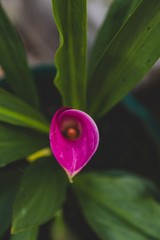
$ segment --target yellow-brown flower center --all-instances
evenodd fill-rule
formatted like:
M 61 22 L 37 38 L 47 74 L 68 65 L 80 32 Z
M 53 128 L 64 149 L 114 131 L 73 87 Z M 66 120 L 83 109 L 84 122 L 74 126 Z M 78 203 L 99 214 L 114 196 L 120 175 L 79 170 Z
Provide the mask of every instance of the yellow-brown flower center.
M 71 127 L 67 129 L 66 132 L 66 137 L 71 140 L 74 140 L 78 138 L 79 136 L 79 132 L 77 128 Z
M 81 128 L 80 124 L 75 121 L 76 120 L 70 119 L 64 119 L 66 120 L 62 121 L 61 125 L 61 129 L 60 129 L 63 136 L 68 139 L 71 140 L 76 140 L 81 134 Z

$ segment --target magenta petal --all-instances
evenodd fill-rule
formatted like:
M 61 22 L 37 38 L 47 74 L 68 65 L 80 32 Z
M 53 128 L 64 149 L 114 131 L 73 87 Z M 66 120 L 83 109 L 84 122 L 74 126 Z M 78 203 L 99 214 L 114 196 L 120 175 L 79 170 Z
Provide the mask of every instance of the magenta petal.
M 99 140 L 99 134 L 98 129 L 95 123 L 91 117 L 86 113 L 79 110 L 71 109 L 72 108 L 63 107 L 57 111 L 53 117 L 50 128 L 50 143 L 52 151 L 59 164 L 63 167 L 70 179 L 78 173 L 87 163 L 91 158 L 95 152 L 98 146 Z

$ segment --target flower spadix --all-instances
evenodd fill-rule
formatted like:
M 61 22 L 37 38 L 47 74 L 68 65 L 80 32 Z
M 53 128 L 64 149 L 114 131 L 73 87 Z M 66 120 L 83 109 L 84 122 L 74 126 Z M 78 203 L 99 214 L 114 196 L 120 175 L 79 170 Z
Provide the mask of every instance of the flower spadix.
M 98 129 L 94 121 L 89 115 L 82 111 L 65 107 L 60 108 L 54 115 L 51 123 L 50 130 L 50 143 L 52 151 L 59 164 L 63 167 L 67 174 L 71 182 L 74 176 L 84 167 L 91 158 L 95 152 L 98 146 L 99 140 L 99 134 Z

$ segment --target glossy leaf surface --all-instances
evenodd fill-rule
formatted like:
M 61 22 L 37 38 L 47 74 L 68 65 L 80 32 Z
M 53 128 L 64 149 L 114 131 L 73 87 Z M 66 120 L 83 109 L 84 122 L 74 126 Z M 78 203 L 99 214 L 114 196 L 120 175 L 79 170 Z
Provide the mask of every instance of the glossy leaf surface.
M 34 82 L 31 75 L 27 62 L 25 54 L 23 45 L 16 31 L 10 22 L 3 9 L 1 3 L 0 4 L 0 64 L 3 68 L 5 72 L 6 78 L 6 80 L 8 84 L 17 95 L 18 96 L 28 103 L 37 107 L 39 105 L 38 102 L 38 97 Z
M 22 128 L 14 127 L 10 125 L 6 124 L 0 123 L 0 166 L 2 166 L 6 164 L 17 160 L 22 159 L 35 152 L 45 147 L 49 144 L 48 138 L 43 135 L 42 135 L 30 130 Z
M 96 66 L 90 79 L 88 89 L 88 97 L 89 107 L 88 111 L 90 115 L 94 115 L 98 118 L 107 112 L 131 90 L 147 73 L 160 56 L 160 47 L 159 43 L 160 29 L 159 27 L 160 23 L 160 1 L 156 0 L 151 1 L 147 0 L 143 0 L 142 2 L 128 20 L 103 53 Z
M 1 88 L 0 89 L 0 121 L 2 121 L 19 126 L 27 127 L 32 128 L 41 132 L 47 133 L 48 135 L 49 131 L 49 125 L 47 121 L 42 115 L 42 114 L 35 109 L 30 106 L 26 103 Z
M 59 172 L 55 167 L 53 157 L 51 160 L 47 159 L 41 159 L 32 164 L 26 171 L 23 176 L 21 181 L 15 203 L 14 205 L 13 216 L 12 232 L 15 233 L 19 231 L 23 231 L 24 229 L 33 227 L 37 225 L 37 226 L 46 222 L 54 217 L 56 212 L 61 208 L 65 198 L 66 186 L 67 181 L 66 180 L 66 176 Z
M 151 184 L 140 179 L 129 175 L 111 176 L 112 175 L 101 174 L 87 174 L 83 176 L 75 181 L 75 190 L 83 210 L 85 216 L 91 226 L 99 236 L 103 239 L 111 239 L 117 240 L 121 239 L 126 240 L 128 239 L 135 240 L 159 239 L 160 233 L 160 207 L 158 202 L 154 198 L 154 188 Z
M 62 0 L 52 0 L 53 6 L 53 11 L 56 24 L 59 31 L 60 37 L 60 46 L 55 57 L 55 63 L 57 70 L 57 75 L 55 81 L 55 83 L 61 93 L 63 100 L 64 105 L 67 106 L 79 109 L 84 110 L 86 101 L 86 39 L 86 0 L 70 0 L 66 1 Z

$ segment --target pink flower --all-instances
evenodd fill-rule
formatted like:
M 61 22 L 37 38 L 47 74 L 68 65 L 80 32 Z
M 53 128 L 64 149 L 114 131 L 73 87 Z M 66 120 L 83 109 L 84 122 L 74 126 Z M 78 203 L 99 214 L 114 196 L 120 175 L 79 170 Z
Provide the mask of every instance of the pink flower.
M 86 165 L 91 158 L 95 152 L 98 146 L 99 140 L 99 134 L 98 129 L 94 121 L 89 115 L 82 111 L 65 107 L 63 107 L 57 111 L 53 117 L 50 128 L 50 143 L 52 151 L 55 157 L 59 163 L 66 172 L 71 182 L 73 177 Z

